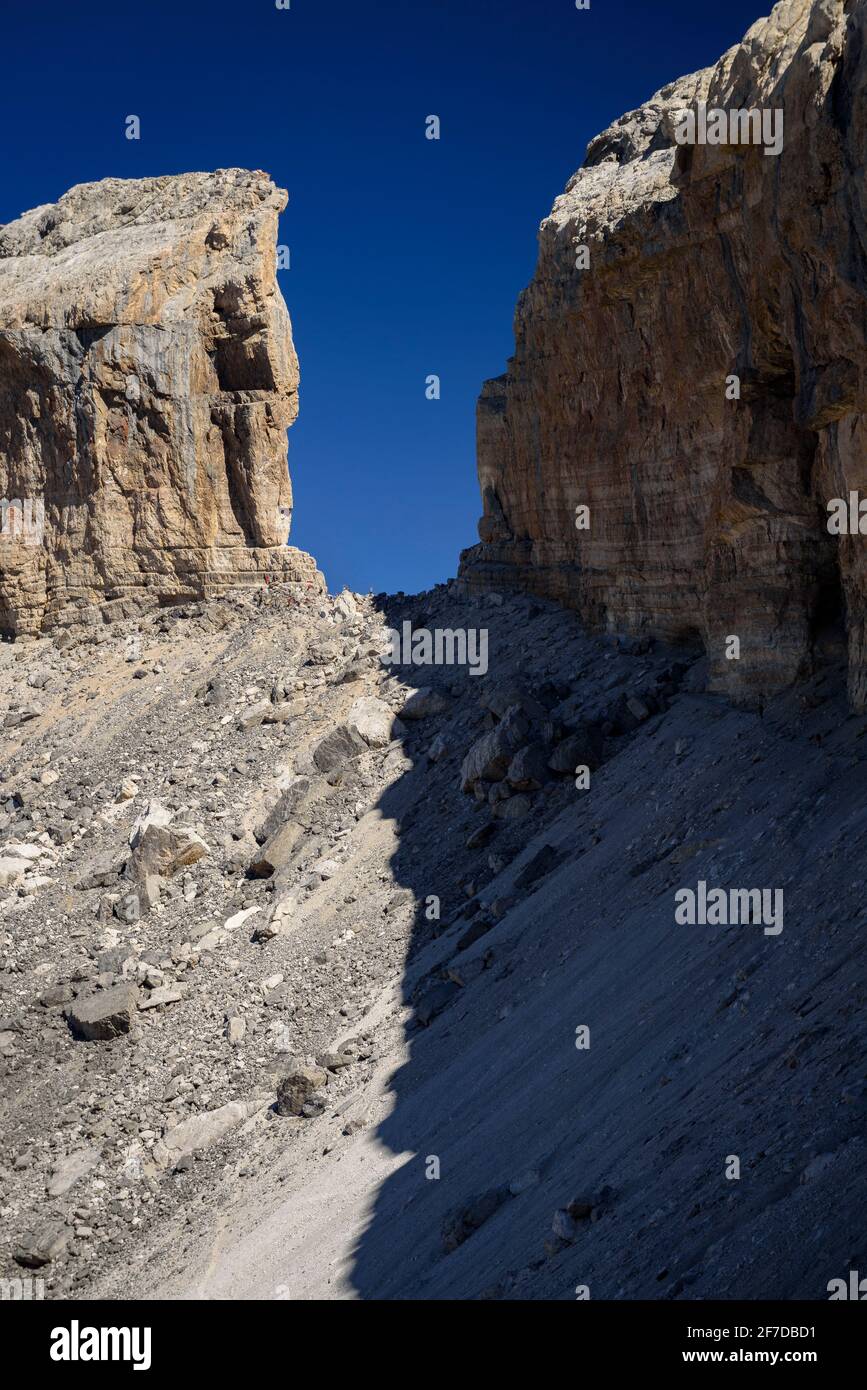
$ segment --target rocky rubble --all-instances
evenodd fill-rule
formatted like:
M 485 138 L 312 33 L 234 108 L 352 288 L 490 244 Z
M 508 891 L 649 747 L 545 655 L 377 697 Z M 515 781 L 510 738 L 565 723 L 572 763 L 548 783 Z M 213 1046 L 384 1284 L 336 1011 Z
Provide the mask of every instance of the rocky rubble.
M 655 1089 L 643 1103 L 643 1048 L 658 1039 L 655 1088 L 697 1056 L 695 1133 L 739 1132 L 742 1152 L 779 1146 L 809 1199 L 834 1180 L 858 1131 L 857 1050 L 832 983 L 856 912 L 851 889 L 836 892 L 822 929 L 805 938 L 805 905 L 823 901 L 844 841 L 858 835 L 863 728 L 840 715 L 841 660 L 831 657 L 800 694 L 758 716 L 732 713 L 706 690 L 706 660 L 648 639 L 588 636 L 574 613 L 526 596 L 472 595 L 455 582 L 424 595 L 295 599 L 282 589 L 241 590 L 59 643 L 51 638 L 0 644 L 0 718 L 39 675 L 41 712 L 4 728 L 0 807 L 0 1198 L 2 1274 L 38 1267 L 50 1296 L 217 1291 L 237 1276 L 250 1296 L 314 1296 L 337 1258 L 362 1296 L 555 1297 L 590 1257 L 595 1279 L 614 1289 L 604 1255 L 628 1247 L 667 1210 L 674 1116 L 654 1120 Z M 685 876 L 784 883 L 788 916 L 775 972 L 741 929 L 736 961 L 671 922 L 670 892 Z M 623 1030 L 612 1072 L 594 1070 L 579 1105 L 597 1117 L 598 1136 L 571 1137 L 558 1077 L 593 980 L 609 1001 L 595 1028 Z M 480 679 L 461 666 L 383 666 L 382 630 L 407 621 L 416 627 L 487 630 L 491 669 Z M 780 1035 L 781 1055 L 802 1058 L 784 1086 L 772 1063 L 750 1084 L 777 1141 L 742 1124 L 737 1064 L 716 1084 L 718 1017 L 731 1038 Z M 384 1152 L 447 1155 L 458 1146 L 430 1215 L 397 1223 L 412 1247 L 383 1262 L 377 1252 L 395 1242 L 392 1202 L 415 1212 L 416 1167 L 382 1168 Z M 816 1267 L 838 1257 L 836 1227 L 812 1235 L 796 1204 L 754 1205 L 745 1218 L 791 1226 Z M 707 1042 L 678 1008 L 651 1036 L 628 1022 L 657 1008 L 644 996 L 663 978 L 696 996 L 691 1018 L 712 1020 Z M 696 1273 L 682 1257 L 683 1287 L 750 1295 L 751 1281 L 715 1254 Z M 655 1156 L 653 1181 L 637 1180 L 635 1147 L 619 1153 L 611 1129 L 629 1118 Z M 630 1273 L 629 1296 L 659 1296 L 655 1235 Z M 802 1035 L 775 1000 L 821 998 L 818 1027 Z M 819 832 L 805 816 L 802 784 L 823 829 L 813 865 L 791 836 Z M 371 1203 L 376 1214 L 352 1259 L 338 1253 Z M 708 1242 L 723 1229 L 713 1189 L 703 1197 Z M 663 1246 L 686 1251 L 691 1237 L 673 1212 Z M 810 1129 L 780 1117 L 810 1095 Z M 233 1232 L 216 1265 L 209 1252 L 216 1224 Z M 761 770 L 786 760 L 802 772 L 774 783 Z M 691 1167 L 678 1181 L 698 1194 L 706 1180 Z M 647 965 L 645 938 L 665 964 Z M 812 1049 L 832 1029 L 833 1048 Z
M 81 635 L 72 645 L 45 638 L 0 646 L 0 716 L 39 671 L 43 711 L 5 730 L 0 796 L 0 968 L 0 1068 L 3 1072 L 1 1197 L 8 1259 L 43 1264 L 53 1291 L 89 1292 L 145 1235 L 178 1218 L 227 1161 L 225 1149 L 252 1126 L 282 1146 L 281 1125 L 339 1120 L 339 1141 L 366 1128 L 365 1114 L 342 1114 L 342 1100 L 364 1086 L 378 1042 L 365 1022 L 379 992 L 425 941 L 462 922 L 463 950 L 497 921 L 508 904 L 484 902 L 485 886 L 526 842 L 525 817 L 542 826 L 574 799 L 574 757 L 592 747 L 594 767 L 641 726 L 629 702 L 651 723 L 675 696 L 688 665 L 646 645 L 638 658 L 585 638 L 573 617 L 532 600 L 481 603 L 452 586 L 414 600 L 293 598 L 280 588 L 244 591 Z M 380 663 L 383 624 L 405 619 L 491 627 L 492 644 L 519 623 L 523 635 L 514 658 L 528 675 L 472 679 L 464 668 L 390 668 Z M 428 1026 L 468 985 L 473 966 L 428 976 L 419 992 L 418 1023 Z M 423 780 L 399 814 L 380 810 L 414 778 Z M 430 890 L 401 888 L 409 862 Z M 62 1250 L 44 1234 L 64 1231 Z

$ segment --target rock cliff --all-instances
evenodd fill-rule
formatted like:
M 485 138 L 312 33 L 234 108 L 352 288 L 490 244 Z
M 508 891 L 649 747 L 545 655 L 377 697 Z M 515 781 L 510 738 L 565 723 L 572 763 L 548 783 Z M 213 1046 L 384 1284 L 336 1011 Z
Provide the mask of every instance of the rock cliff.
M 867 401 L 867 204 L 864 178 L 867 5 L 836 0 L 783 0 L 713 67 L 672 83 L 590 142 L 584 163 L 541 226 L 538 268 L 515 313 L 515 353 L 504 376 L 485 384 L 478 409 L 478 470 L 484 505 L 479 544 L 462 557 L 462 574 L 473 589 L 515 588 L 563 600 L 599 628 L 702 641 L 709 655 L 714 687 L 745 703 L 757 703 L 810 670 L 816 642 L 848 638 L 850 699 L 857 710 L 867 708 L 867 567 L 864 536 L 829 534 L 827 503 L 867 487 L 865 408 Z M 748 111 L 782 123 L 782 148 L 738 140 L 731 116 Z M 721 144 L 700 144 L 684 123 L 687 111 L 700 123 L 703 112 L 722 111 L 730 120 Z M 732 657 L 731 636 L 740 638 L 740 658 Z
M 299 373 L 288 313 L 276 282 L 275 229 L 287 196 L 261 172 L 221 170 L 130 181 L 110 179 L 73 188 L 54 205 L 38 207 L 0 229 L 0 493 L 6 504 L 0 541 L 0 631 L 18 634 L 110 618 L 265 578 L 319 588 L 323 584 L 311 557 L 287 547 L 292 497 L 286 461 L 286 429 L 296 418 Z

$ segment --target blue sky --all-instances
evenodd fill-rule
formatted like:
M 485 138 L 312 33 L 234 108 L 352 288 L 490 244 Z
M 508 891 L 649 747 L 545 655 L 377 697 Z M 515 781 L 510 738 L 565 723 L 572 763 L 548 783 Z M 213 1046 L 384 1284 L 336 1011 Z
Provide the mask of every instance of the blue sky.
M 713 61 L 771 7 L 771 1 L 593 0 L 587 12 L 568 0 L 297 0 L 281 11 L 272 0 L 134 0 L 130 3 L 43 0 L 37 5 L 7 5 L 3 17 L 5 60 L 0 96 L 4 176 L 0 183 L 0 223 L 56 197 L 77 182 L 239 166 L 264 169 L 291 194 L 279 239 L 291 248 L 292 269 L 280 273 L 301 361 L 301 414 L 290 435 L 290 466 L 296 498 L 292 542 L 315 554 L 332 588 L 417 591 L 454 574 L 460 549 L 475 541 L 479 506 L 474 463 L 474 404 L 483 379 L 501 374 L 512 349 L 512 317 L 517 296 L 534 272 L 537 226 L 582 159 L 588 139 L 669 80 Z M 443 122 L 440 142 L 425 140 L 425 118 L 435 112 Z M 427 401 L 424 380 L 435 372 L 442 380 L 442 400 Z M 140 116 L 142 140 L 125 139 L 125 117 Z

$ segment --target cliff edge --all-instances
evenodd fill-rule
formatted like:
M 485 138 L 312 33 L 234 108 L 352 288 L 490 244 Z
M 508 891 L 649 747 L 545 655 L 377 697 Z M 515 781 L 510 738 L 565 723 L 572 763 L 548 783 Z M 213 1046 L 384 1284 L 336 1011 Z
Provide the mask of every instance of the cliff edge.
M 484 506 L 479 545 L 463 554 L 461 572 L 471 589 L 512 588 L 564 601 L 597 628 L 701 642 L 709 654 L 713 686 L 743 704 L 757 704 L 810 671 L 817 642 L 848 641 L 850 699 L 856 710 L 867 708 L 867 570 L 863 535 L 829 531 L 829 503 L 866 488 L 865 423 L 867 344 L 864 161 L 867 5 L 836 0 L 783 0 L 713 67 L 672 83 L 590 142 L 585 162 L 541 226 L 536 277 L 518 301 L 514 353 L 505 375 L 485 384 L 478 408 L 478 471 Z
M 288 198 L 264 173 L 235 169 L 134 180 L 111 179 L 74 187 L 54 205 L 41 206 L 0 228 L 0 491 L 5 503 L 0 551 L 0 630 L 12 635 L 130 615 L 144 608 L 208 595 L 230 585 L 273 580 L 322 587 L 313 559 L 286 546 L 293 502 L 286 460 L 286 430 L 296 418 L 299 375 L 289 316 L 276 280 L 276 221 Z

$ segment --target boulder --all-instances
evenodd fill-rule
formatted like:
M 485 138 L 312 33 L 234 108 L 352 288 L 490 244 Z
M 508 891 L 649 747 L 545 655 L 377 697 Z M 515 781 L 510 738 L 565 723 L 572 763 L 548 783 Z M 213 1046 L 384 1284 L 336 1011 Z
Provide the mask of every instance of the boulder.
M 302 825 L 290 820 L 280 827 L 255 854 L 249 865 L 248 873 L 251 878 L 268 878 L 290 863 L 295 852 L 308 833 Z
M 313 750 L 312 756 L 314 764 L 319 771 L 326 773 L 339 769 L 358 757 L 367 748 L 367 744 L 357 731 L 345 724 L 337 726 L 319 742 Z
M 295 1062 L 279 1083 L 276 1108 L 279 1115 L 311 1118 L 317 1113 L 321 1113 L 321 1103 L 317 1098 L 317 1092 L 328 1084 L 328 1072 L 322 1067 L 301 1062 Z
M 154 1147 L 154 1158 L 160 1168 L 174 1167 L 197 1153 L 214 1147 L 242 1124 L 267 1107 L 270 1100 L 266 1097 L 255 1097 L 247 1101 L 234 1101 L 214 1110 L 191 1116 L 170 1130 L 164 1135 L 160 1145 Z
M 461 785 L 463 791 L 471 791 L 478 781 L 499 781 L 505 777 L 514 755 L 527 741 L 530 729 L 530 721 L 526 713 L 516 706 L 511 706 L 497 726 L 481 738 L 472 746 L 463 762 L 461 770 Z
M 403 728 L 391 708 L 383 701 L 374 697 L 362 697 L 354 702 L 349 712 L 347 723 L 349 730 L 355 733 L 370 747 L 379 748 L 387 746 L 393 739 L 400 736 Z
M 20 1265 L 26 1268 L 40 1268 L 50 1263 L 64 1253 L 73 1233 L 71 1228 L 59 1222 L 50 1222 L 23 1236 L 13 1251 L 13 1259 Z
M 74 1035 L 85 1040 L 108 1040 L 129 1032 L 138 1007 L 139 991 L 135 985 L 124 982 L 102 991 L 77 999 L 67 1012 L 68 1023 Z
M 556 746 L 548 759 L 547 766 L 554 772 L 573 776 L 578 766 L 586 766 L 592 770 L 598 766 L 601 750 L 601 734 L 587 726 L 582 730 L 570 735 Z
M 512 787 L 519 791 L 530 791 L 539 790 L 549 779 L 548 757 L 550 752 L 542 743 L 532 743 L 519 750 L 510 762 L 506 775 L 506 779 Z
M 197 833 L 185 827 L 173 827 L 150 824 L 143 829 L 126 869 L 127 876 L 140 884 L 154 878 L 170 879 L 179 869 L 190 867 L 209 854 L 209 847 Z
M 437 691 L 429 687 L 422 687 L 412 693 L 401 708 L 400 715 L 402 719 L 412 721 L 426 719 L 444 712 L 449 708 L 449 702 L 447 698 Z

